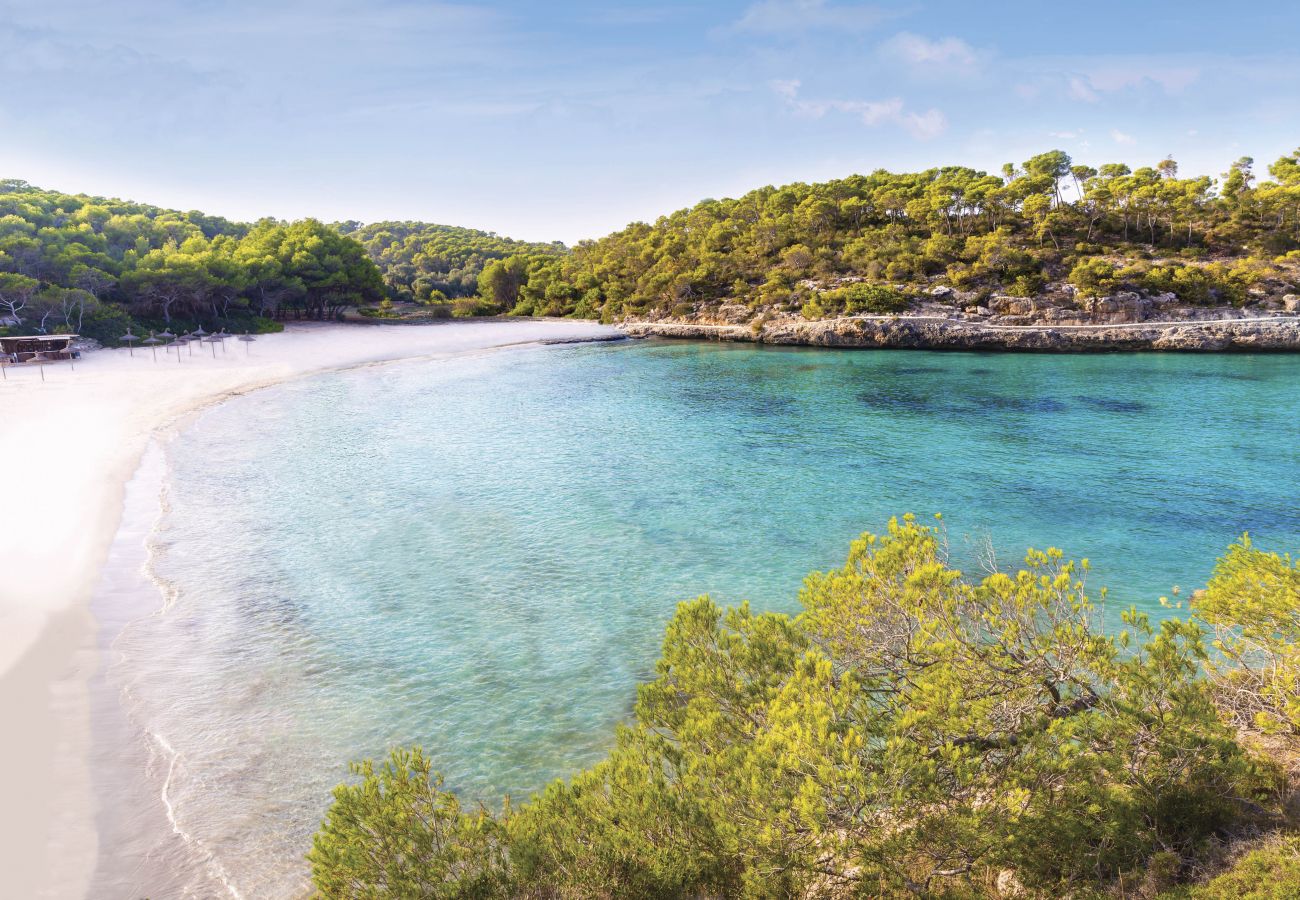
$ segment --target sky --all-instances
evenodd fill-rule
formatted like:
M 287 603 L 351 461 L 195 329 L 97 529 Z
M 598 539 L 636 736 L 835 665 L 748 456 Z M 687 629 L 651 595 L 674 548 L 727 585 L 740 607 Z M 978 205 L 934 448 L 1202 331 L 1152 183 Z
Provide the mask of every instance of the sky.
M 1064 149 L 1078 162 L 1152 164 L 1172 154 L 1185 174 L 1219 174 L 1240 155 L 1254 156 L 1259 168 L 1300 145 L 1300 9 L 1289 2 L 1094 0 L 1090 3 L 788 0 L 693 2 L 349 2 L 345 0 L 0 0 L 0 175 L 53 189 L 120 197 L 236 218 L 409 219 L 470 226 L 524 239 L 577 242 L 714 197 L 735 196 L 767 184 L 823 180 L 883 168 L 906 171 L 953 163 L 991 170 L 1048 149 Z

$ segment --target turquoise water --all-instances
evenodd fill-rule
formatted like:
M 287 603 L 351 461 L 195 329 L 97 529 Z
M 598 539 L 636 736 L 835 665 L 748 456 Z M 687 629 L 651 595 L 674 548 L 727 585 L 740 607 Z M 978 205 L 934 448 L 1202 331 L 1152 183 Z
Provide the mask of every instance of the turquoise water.
M 599 758 L 653 666 L 664 623 L 678 601 L 701 594 L 789 611 L 806 572 L 840 564 L 852 538 L 902 512 L 944 512 L 955 556 L 970 565 L 988 540 L 1009 565 L 1030 545 L 1054 545 L 1094 561 L 1090 586 L 1109 585 L 1111 609 L 1133 604 L 1155 611 L 1159 595 L 1202 585 L 1218 553 L 1245 529 L 1276 549 L 1300 550 L 1300 356 L 1046 356 L 817 351 L 690 343 L 628 342 L 520 350 L 333 374 L 252 394 L 207 412 L 171 446 L 172 483 L 156 569 L 178 592 L 169 610 L 139 625 L 126 644 L 142 721 L 178 753 L 169 795 L 178 823 L 198 837 L 245 895 L 288 894 L 302 883 L 301 855 L 348 760 L 418 741 L 432 753 L 450 786 L 474 798 L 520 797 Z

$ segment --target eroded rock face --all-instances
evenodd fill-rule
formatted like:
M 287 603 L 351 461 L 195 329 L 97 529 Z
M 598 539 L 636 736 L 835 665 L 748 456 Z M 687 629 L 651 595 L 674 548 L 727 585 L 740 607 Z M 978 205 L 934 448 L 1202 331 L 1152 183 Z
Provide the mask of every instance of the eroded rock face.
M 1282 304 L 1285 311 L 1293 313 L 1300 313 L 1300 295 L 1292 294 L 1287 294 L 1282 299 Z
M 1146 323 L 1124 326 L 1081 327 L 1044 324 L 1017 326 L 936 317 L 846 318 L 810 321 L 791 317 L 769 320 L 757 331 L 748 326 L 707 326 L 690 323 L 652 322 L 626 322 L 619 327 L 633 337 L 655 336 L 832 347 L 1051 352 L 1093 352 L 1123 350 L 1155 350 L 1201 352 L 1239 350 L 1300 352 L 1300 323 L 1284 321 Z

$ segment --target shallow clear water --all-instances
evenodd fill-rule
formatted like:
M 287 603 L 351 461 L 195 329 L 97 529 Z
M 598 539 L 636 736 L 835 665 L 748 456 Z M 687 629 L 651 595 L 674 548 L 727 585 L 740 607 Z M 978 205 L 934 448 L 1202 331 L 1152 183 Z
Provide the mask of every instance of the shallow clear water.
M 1092 586 L 1109 585 L 1111 609 L 1134 603 L 1151 611 L 1172 586 L 1202 585 L 1217 554 L 1244 529 L 1278 549 L 1300 549 L 1300 356 L 1029 356 L 791 350 L 709 344 L 637 342 L 523 350 L 339 373 L 254 393 L 206 412 L 171 446 L 170 508 L 158 536 L 157 574 L 178 589 L 170 608 L 133 626 L 119 643 L 138 721 L 176 752 L 166 793 L 176 819 L 246 896 L 290 895 L 303 885 L 302 853 L 348 760 L 418 741 L 432 753 L 451 787 L 490 802 L 507 792 L 517 797 L 598 759 L 654 664 L 662 629 L 676 602 L 709 591 L 717 600 L 791 611 L 806 572 L 840 564 L 852 538 L 902 512 L 943 512 L 958 559 L 969 562 L 987 537 L 1009 565 L 1032 543 L 1093 559 Z

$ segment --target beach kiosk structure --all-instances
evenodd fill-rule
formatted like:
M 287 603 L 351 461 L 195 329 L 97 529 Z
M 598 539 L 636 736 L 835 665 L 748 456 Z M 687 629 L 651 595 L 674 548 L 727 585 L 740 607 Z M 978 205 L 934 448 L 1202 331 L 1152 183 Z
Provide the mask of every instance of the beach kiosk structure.
M 72 349 L 72 342 L 77 339 L 78 335 L 41 335 L 18 337 L 0 337 L 0 353 L 7 357 L 11 363 L 23 363 L 31 361 L 70 360 L 79 357 L 79 352 Z

